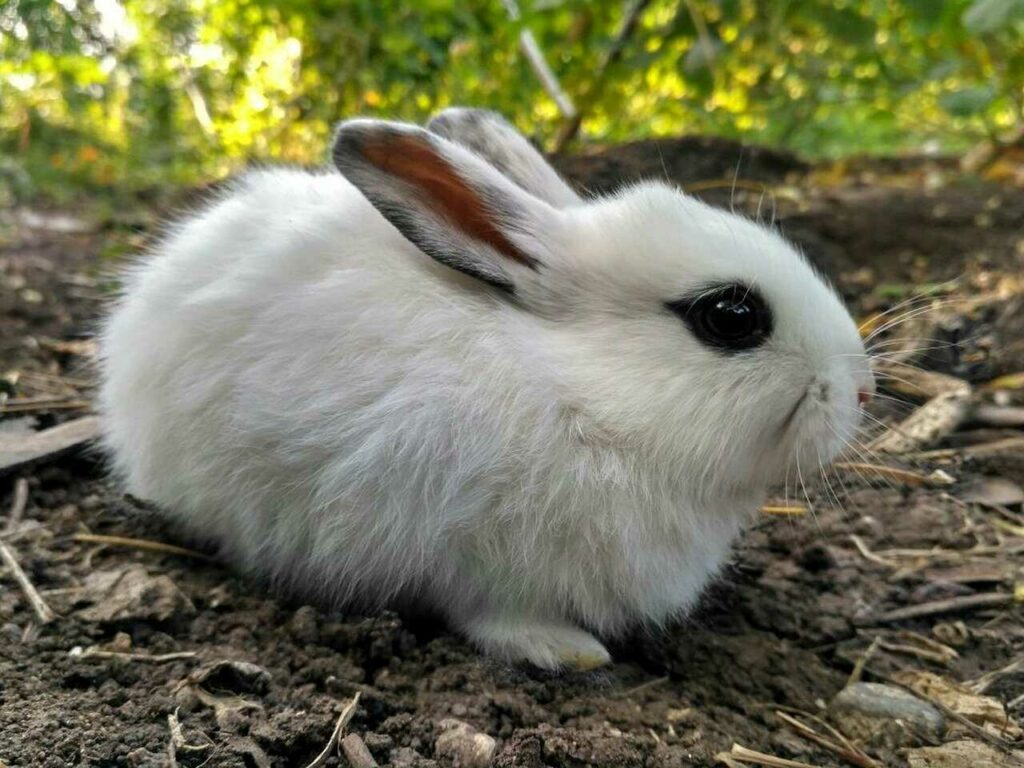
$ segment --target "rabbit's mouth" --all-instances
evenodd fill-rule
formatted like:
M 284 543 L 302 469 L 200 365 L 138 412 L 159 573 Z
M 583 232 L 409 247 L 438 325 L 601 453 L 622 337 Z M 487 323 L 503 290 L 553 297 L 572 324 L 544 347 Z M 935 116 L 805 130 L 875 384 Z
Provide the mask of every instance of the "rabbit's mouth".
M 804 416 L 809 407 L 814 404 L 824 405 L 827 401 L 828 385 L 816 379 L 812 379 L 807 383 L 798 397 L 781 422 L 778 432 L 778 439 L 786 444 L 790 444 L 800 438 L 799 434 L 806 420 Z
M 797 421 L 803 407 L 811 396 L 812 390 L 812 386 L 807 386 L 799 398 L 792 407 L 783 421 L 780 431 L 784 436 L 792 431 L 794 425 Z
M 836 394 L 832 383 L 816 378 L 809 381 L 785 415 L 778 429 L 775 445 L 783 448 L 779 455 L 789 455 L 789 462 L 800 462 L 811 461 L 815 464 L 830 462 L 843 446 L 842 427 L 833 424 L 834 399 Z

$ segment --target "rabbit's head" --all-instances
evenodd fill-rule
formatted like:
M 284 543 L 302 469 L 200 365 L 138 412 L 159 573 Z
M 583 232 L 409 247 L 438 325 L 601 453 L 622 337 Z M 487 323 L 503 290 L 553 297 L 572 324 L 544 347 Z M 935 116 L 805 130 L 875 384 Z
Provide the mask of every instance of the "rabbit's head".
M 568 190 L 544 191 L 556 174 L 522 166 L 545 161 L 518 146 L 513 165 L 503 173 L 486 159 L 486 141 L 477 148 L 410 125 L 361 119 L 341 124 L 332 150 L 335 164 L 397 230 L 429 257 L 478 279 L 480 293 L 534 317 L 535 344 L 545 371 L 553 372 L 551 397 L 570 412 L 580 440 L 598 439 L 611 447 L 645 452 L 671 477 L 702 498 L 755 491 L 791 470 L 805 475 L 832 459 L 856 431 L 862 403 L 875 388 L 856 326 L 836 294 L 795 249 L 771 229 L 703 203 L 661 183 L 640 183 L 608 197 L 582 201 Z

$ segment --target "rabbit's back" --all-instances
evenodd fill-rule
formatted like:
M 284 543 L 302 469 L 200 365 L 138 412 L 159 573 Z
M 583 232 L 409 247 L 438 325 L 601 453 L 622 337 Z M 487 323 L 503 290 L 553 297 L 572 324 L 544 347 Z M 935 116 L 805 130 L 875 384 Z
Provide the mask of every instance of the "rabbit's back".
M 472 292 L 462 293 L 436 265 L 408 245 L 341 176 L 270 170 L 247 178 L 206 212 L 181 226 L 129 275 L 123 299 L 103 330 L 103 383 L 101 401 L 108 446 L 130 491 L 167 509 L 195 535 L 220 544 L 242 562 L 285 580 L 307 580 L 324 570 L 349 572 L 344 584 L 319 582 L 321 591 L 366 592 L 365 576 L 376 599 L 415 581 L 426 569 L 443 580 L 437 561 L 451 527 L 484 513 L 501 487 L 521 422 L 508 422 L 493 404 L 531 399 L 508 334 L 519 313 Z

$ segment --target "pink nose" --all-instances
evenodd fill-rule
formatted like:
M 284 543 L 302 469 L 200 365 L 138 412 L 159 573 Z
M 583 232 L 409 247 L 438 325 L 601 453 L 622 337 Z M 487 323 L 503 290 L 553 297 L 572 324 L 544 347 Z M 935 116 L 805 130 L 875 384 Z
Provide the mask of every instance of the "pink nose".
M 872 397 L 872 393 L 867 390 L 858 390 L 858 402 L 861 407 L 865 406 L 871 401 Z

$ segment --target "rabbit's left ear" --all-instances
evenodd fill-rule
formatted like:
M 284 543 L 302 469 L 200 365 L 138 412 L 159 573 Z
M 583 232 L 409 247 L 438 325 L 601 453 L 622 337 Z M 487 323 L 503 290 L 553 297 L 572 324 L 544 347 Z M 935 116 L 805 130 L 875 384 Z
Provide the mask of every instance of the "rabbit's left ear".
M 538 150 L 501 115 L 490 110 L 462 107 L 449 107 L 436 115 L 426 124 L 429 131 L 466 147 L 485 159 L 504 175 L 528 192 L 557 208 L 576 206 L 583 203 L 582 199 L 559 175 Z
M 421 128 L 399 123 L 361 119 L 344 122 L 336 133 L 332 156 L 339 170 L 403 236 L 432 258 L 512 294 L 521 282 L 529 280 L 544 264 L 557 211 L 511 182 L 475 154 Z

